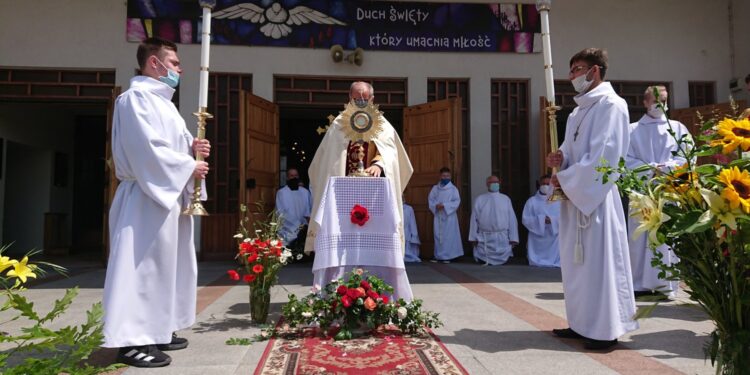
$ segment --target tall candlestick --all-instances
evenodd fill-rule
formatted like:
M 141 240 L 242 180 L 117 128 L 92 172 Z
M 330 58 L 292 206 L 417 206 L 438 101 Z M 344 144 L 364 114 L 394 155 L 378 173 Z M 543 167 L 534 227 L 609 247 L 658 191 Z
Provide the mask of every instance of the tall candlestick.
M 207 7 L 203 7 L 202 38 L 201 49 L 199 98 L 199 108 L 207 108 L 208 81 L 209 71 L 209 61 L 210 39 L 211 17 L 211 8 Z
M 199 107 L 197 112 L 193 113 L 198 119 L 196 139 L 205 139 L 205 134 L 206 120 L 212 118 L 211 114 L 207 112 L 208 81 L 209 75 L 209 58 L 210 38 L 211 10 L 216 4 L 216 0 L 199 0 L 203 13 L 201 53 L 199 80 Z M 183 212 L 184 215 L 204 216 L 208 215 L 200 200 L 204 181 L 200 178 L 194 178 L 194 189 L 189 206 Z M 195 158 L 198 162 L 203 161 L 203 157 L 200 153 L 196 153 Z
M 549 13 L 551 2 L 551 0 L 545 1 L 537 1 L 537 8 L 540 13 L 541 22 L 542 44 L 545 74 L 546 94 L 547 100 L 552 107 L 555 103 L 554 84 L 551 51 L 551 45 L 549 25 Z

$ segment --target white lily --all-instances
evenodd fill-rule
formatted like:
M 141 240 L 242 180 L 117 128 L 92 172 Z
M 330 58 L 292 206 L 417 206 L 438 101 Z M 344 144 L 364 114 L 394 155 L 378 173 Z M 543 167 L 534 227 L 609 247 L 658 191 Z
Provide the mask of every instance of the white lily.
M 718 194 L 708 189 L 702 188 L 700 193 L 708 205 L 710 213 L 718 218 L 720 222 L 726 225 L 733 230 L 737 229 L 736 216 L 742 213 L 737 209 L 732 209 L 726 201 Z
M 659 227 L 665 222 L 671 219 L 670 216 L 662 212 L 664 200 L 656 200 L 650 196 L 634 192 L 629 194 L 630 202 L 631 216 L 636 217 L 640 224 L 633 233 L 633 238 L 636 238 L 645 232 L 648 232 L 648 238 L 650 243 L 656 245 L 660 245 L 657 235 Z

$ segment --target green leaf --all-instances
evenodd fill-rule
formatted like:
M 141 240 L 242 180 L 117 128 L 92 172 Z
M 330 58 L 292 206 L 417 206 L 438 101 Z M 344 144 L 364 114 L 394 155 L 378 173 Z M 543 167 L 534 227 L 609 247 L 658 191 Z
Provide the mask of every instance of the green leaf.
M 646 306 L 639 307 L 634 315 L 632 319 L 635 320 L 644 319 L 650 317 L 653 312 L 658 305 L 658 303 L 654 303 L 654 304 Z
M 33 309 L 34 303 L 28 301 L 25 297 L 18 294 L 13 293 L 9 293 L 8 297 L 12 304 L 13 308 L 20 312 L 22 316 L 24 316 L 33 321 L 38 321 L 39 317 Z
M 40 324 L 53 320 L 65 311 L 71 304 L 73 300 L 78 294 L 78 287 L 73 287 L 75 288 L 68 289 L 62 299 L 55 300 L 54 305 L 52 309 L 49 313 L 39 320 Z
M 707 230 L 711 228 L 714 222 L 713 220 L 714 216 L 709 209 L 700 216 L 696 222 L 685 229 L 685 233 L 699 233 Z
M 697 223 L 703 214 L 702 211 L 695 210 L 684 214 L 676 219 L 674 224 L 668 234 L 668 237 L 676 237 L 686 232 L 686 231 Z

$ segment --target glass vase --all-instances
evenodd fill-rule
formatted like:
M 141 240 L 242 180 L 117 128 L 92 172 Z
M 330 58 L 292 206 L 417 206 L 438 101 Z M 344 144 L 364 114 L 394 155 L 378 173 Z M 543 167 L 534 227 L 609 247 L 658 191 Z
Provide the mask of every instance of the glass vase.
M 270 303 L 270 289 L 254 288 L 251 287 L 249 297 L 251 321 L 260 324 L 266 323 L 269 311 Z

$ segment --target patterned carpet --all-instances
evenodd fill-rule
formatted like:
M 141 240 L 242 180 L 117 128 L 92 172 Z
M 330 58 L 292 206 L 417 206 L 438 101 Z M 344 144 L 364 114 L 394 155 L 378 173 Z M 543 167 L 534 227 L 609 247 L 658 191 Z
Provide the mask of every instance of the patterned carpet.
M 270 340 L 254 374 L 258 375 L 325 374 L 384 374 L 403 375 L 430 374 L 463 375 L 467 373 L 434 334 L 430 333 L 415 336 L 401 335 L 399 330 L 383 330 L 351 340 L 335 341 L 331 338 L 325 338 L 316 329 L 309 329 L 299 334 L 288 335 Z

